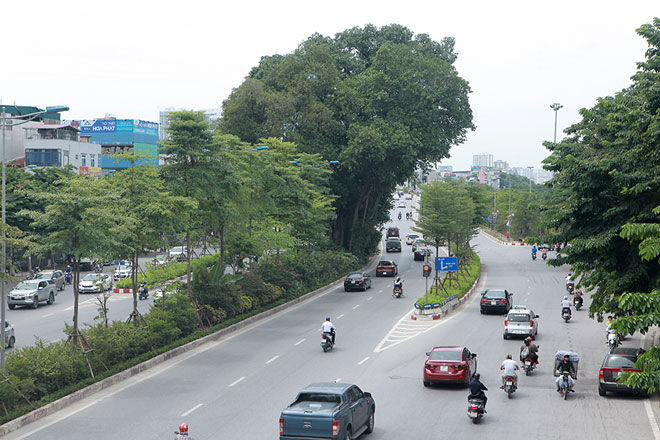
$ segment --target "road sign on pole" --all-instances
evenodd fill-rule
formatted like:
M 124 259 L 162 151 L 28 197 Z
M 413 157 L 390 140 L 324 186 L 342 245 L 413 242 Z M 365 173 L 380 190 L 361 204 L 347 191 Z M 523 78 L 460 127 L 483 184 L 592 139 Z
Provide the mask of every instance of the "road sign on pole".
M 458 261 L 457 257 L 436 257 L 436 270 L 440 272 L 457 271 L 458 269 Z

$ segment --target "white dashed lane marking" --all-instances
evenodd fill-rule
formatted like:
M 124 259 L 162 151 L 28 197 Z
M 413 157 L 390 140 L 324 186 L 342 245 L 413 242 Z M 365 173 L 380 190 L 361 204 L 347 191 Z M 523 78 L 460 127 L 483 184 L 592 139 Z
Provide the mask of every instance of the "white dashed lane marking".
M 204 405 L 201 403 L 195 406 L 187 411 L 181 414 L 180 417 L 185 417 L 190 414 L 194 411 Z
M 352 308 L 354 310 L 358 308 L 359 306 L 360 308 L 360 304 L 356 305 Z
M 300 340 L 293 345 L 297 346 L 306 340 L 305 338 L 304 338 Z
M 338 316 L 337 319 L 341 319 L 344 315 L 345 314 L 342 314 Z
M 369 358 L 369 356 L 366 357 L 359 362 L 358 361 L 357 365 L 361 365 L 366 362 Z
M 247 377 L 244 376 L 240 378 L 230 384 L 229 387 L 232 387 L 236 385 L 242 381 Z
M 275 356 L 269 360 L 264 363 L 269 364 L 279 358 L 279 355 L 277 355 Z

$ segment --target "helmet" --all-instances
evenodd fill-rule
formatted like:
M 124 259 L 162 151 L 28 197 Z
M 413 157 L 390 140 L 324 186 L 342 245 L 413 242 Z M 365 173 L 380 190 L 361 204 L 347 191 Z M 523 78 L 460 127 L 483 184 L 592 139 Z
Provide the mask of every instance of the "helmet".
M 524 340 L 527 342 L 531 342 L 532 340 L 532 338 L 530 337 L 528 337 Z
M 480 379 L 480 375 L 479 373 L 475 373 L 473 376 L 474 380 L 478 380 Z
M 188 425 L 184 423 L 181 423 L 179 427 L 179 432 L 182 433 L 187 432 L 188 430 Z
M 326 321 L 330 321 L 331 320 L 330 317 L 326 317 Z
M 564 300 L 568 300 L 568 296 L 564 296 Z
M 506 355 L 507 360 L 508 359 L 512 359 L 512 355 L 510 353 Z

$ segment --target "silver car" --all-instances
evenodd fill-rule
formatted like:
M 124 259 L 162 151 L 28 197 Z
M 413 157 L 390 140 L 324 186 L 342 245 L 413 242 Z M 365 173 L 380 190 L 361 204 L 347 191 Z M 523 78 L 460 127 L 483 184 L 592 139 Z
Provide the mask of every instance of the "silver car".
M 5 323 L 5 348 L 10 348 L 14 347 L 15 343 L 15 335 L 13 326 L 11 326 L 6 320 Z
M 35 309 L 38 307 L 39 303 L 45 301 L 48 305 L 54 303 L 56 294 L 57 295 L 55 282 L 49 279 L 47 280 L 28 280 L 20 282 L 17 285 L 8 295 L 8 305 L 10 309 L 14 309 L 17 305 L 30 306 Z
M 538 321 L 539 315 L 535 315 L 533 311 L 525 307 L 527 306 L 515 306 L 510 309 L 504 322 L 504 329 L 503 338 L 507 339 L 512 336 L 527 337 L 531 337 L 534 339 L 538 333 Z
M 130 278 L 132 274 L 132 266 L 128 264 L 124 265 L 121 265 L 116 267 L 114 273 L 114 281 L 118 281 L 125 278 Z
M 56 286 L 56 290 L 64 290 L 65 284 L 65 280 L 63 272 L 59 270 L 44 270 L 36 273 L 34 279 L 45 280 L 53 280 Z
M 110 290 L 112 287 L 112 279 L 110 275 L 106 273 L 90 273 L 85 276 L 79 283 L 79 293 L 100 293 L 104 291 Z

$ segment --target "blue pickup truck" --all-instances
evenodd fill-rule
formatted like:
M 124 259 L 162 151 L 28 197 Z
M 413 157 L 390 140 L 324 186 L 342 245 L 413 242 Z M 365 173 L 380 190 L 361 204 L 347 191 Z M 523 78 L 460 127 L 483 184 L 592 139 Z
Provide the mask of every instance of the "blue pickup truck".
M 370 393 L 364 392 L 356 385 L 330 382 L 331 383 L 313 383 L 301 391 L 294 402 L 282 412 L 279 420 L 280 434 L 280 440 L 307 440 L 326 439 L 349 440 L 354 439 L 363 433 L 370 433 L 374 430 L 375 402 Z

